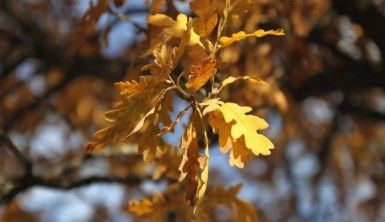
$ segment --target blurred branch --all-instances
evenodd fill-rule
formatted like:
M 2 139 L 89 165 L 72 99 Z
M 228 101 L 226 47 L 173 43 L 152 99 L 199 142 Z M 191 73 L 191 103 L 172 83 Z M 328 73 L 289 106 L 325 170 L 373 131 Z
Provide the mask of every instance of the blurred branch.
M 376 87 L 384 88 L 385 84 L 385 74 L 384 70 L 376 71 L 369 65 L 357 62 L 347 61 L 342 67 L 334 68 L 330 68 L 330 67 L 323 72 L 318 74 L 304 82 L 301 86 L 290 90 L 294 96 L 298 100 L 302 100 L 310 96 L 322 93 L 330 92 L 336 90 L 340 90 L 346 92 L 352 92 L 360 89 L 364 89 Z
M 25 175 L 31 175 L 32 173 L 32 164 L 30 160 L 22 154 L 18 148 L 12 141 L 9 137 L 9 136 L 5 134 L 5 133 L 1 128 L 0 130 L 0 140 L 4 142 L 4 143 L 8 148 L 15 156 L 23 167 Z
M 341 52 L 336 46 L 335 44 L 324 39 L 324 33 L 327 27 L 319 27 L 312 30 L 311 34 L 308 36 L 307 41 L 313 42 L 330 50 L 337 59 L 341 60 L 341 65 L 333 67 L 329 66 L 322 72 L 317 74 L 303 82 L 299 87 L 293 87 L 290 83 L 286 83 L 285 87 L 290 91 L 294 98 L 299 101 L 305 99 L 310 96 L 326 93 L 338 90 L 342 91 L 344 93 L 350 93 L 359 90 L 369 89 L 374 87 L 385 88 L 385 70 L 383 66 L 378 67 L 359 60 L 355 60 L 345 53 Z
M 36 186 L 40 186 L 44 187 L 64 190 L 68 190 L 84 186 L 90 185 L 90 184 L 103 182 L 104 183 L 119 183 L 131 186 L 135 186 L 139 184 L 143 181 L 151 177 L 142 177 L 129 175 L 125 177 L 105 176 L 92 176 L 72 181 L 66 181 L 60 178 L 52 178 L 46 179 L 40 176 L 24 177 L 14 182 L 18 184 L 7 191 L 0 196 L 0 204 L 8 203 L 14 199 L 18 194 L 23 192 L 32 187 Z
M 343 102 L 341 104 L 337 105 L 337 106 L 334 111 L 335 112 L 333 117 L 330 123 L 329 129 L 326 134 L 322 142 L 319 150 L 317 156 L 320 163 L 320 168 L 316 175 L 315 176 L 314 183 L 318 185 L 322 177 L 325 173 L 328 168 L 331 152 L 332 148 L 332 144 L 334 136 L 338 131 L 339 129 L 339 124 L 341 116 L 340 107 Z
M 357 102 L 350 101 L 343 103 L 340 107 L 340 111 L 343 113 L 349 113 L 359 115 L 359 116 L 369 120 L 379 121 L 385 121 L 385 113 L 374 110 L 367 106 L 361 103 Z
M 30 102 L 21 107 L 15 111 L 12 115 L 12 116 L 7 117 L 2 126 L 7 131 L 12 128 L 12 126 L 20 120 L 21 120 L 24 115 L 36 109 L 39 105 L 45 101 L 54 93 L 65 87 L 74 77 L 75 76 L 66 76 L 64 80 L 58 84 L 52 87 L 40 96 L 36 97 Z

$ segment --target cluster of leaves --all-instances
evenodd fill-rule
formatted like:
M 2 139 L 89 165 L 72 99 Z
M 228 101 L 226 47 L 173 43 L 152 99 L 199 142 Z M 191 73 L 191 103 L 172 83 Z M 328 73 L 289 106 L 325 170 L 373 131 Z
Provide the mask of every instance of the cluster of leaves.
M 180 14 L 174 19 L 164 14 L 152 14 L 146 19 L 149 26 L 148 38 L 150 43 L 150 49 L 143 54 L 152 54 L 153 60 L 148 64 L 142 65 L 140 79 L 115 83 L 119 93 L 117 102 L 113 109 L 105 114 L 109 126 L 94 133 L 94 140 L 87 145 L 87 152 L 97 152 L 110 145 L 130 143 L 138 145 L 138 152 L 143 155 L 145 161 L 156 162 L 173 149 L 163 141 L 162 136 L 173 131 L 175 126 L 186 114 L 188 110 L 192 110 L 189 122 L 185 127 L 178 152 L 182 156 L 178 166 L 179 174 L 178 178 L 180 182 L 185 181 L 185 199 L 192 205 L 199 203 L 196 207 L 200 209 L 199 205 L 206 204 L 209 198 L 204 197 L 209 177 L 209 140 L 207 134 L 212 131 L 219 134 L 220 149 L 222 153 L 229 153 L 229 164 L 243 169 L 246 162 L 254 155 L 269 155 L 273 145 L 269 139 L 258 132 L 267 128 L 268 124 L 263 118 L 250 114 L 252 108 L 220 100 L 221 91 L 227 86 L 237 81 L 246 81 L 259 87 L 268 84 L 263 81 L 246 75 L 235 77 L 221 72 L 221 60 L 218 55 L 223 48 L 250 37 L 262 37 L 268 35 L 284 36 L 283 29 L 271 30 L 266 31 L 259 29 L 251 33 L 240 32 L 234 33 L 229 36 L 224 35 L 229 16 L 236 16 L 237 11 L 249 1 L 234 0 L 220 1 L 195 0 L 190 3 L 190 7 L 195 16 L 191 18 L 184 14 Z M 153 210 L 152 206 L 162 205 L 165 197 L 159 196 L 149 200 L 143 200 L 139 203 L 130 205 L 131 211 L 137 215 L 146 215 Z M 168 114 L 173 110 L 172 99 L 175 94 L 189 103 L 177 116 L 173 121 Z M 240 188 L 231 188 L 229 192 L 235 193 Z M 208 196 L 215 195 L 215 190 L 209 192 Z
M 338 220 L 385 221 L 381 208 L 385 200 L 380 191 L 384 186 L 384 161 L 385 116 L 383 107 L 385 79 L 383 57 L 385 53 L 385 32 L 380 26 L 385 23 L 383 12 L 385 1 L 309 0 L 284 1 L 230 0 L 231 10 L 226 12 L 226 0 L 197 1 L 187 0 L 102 0 L 82 1 L 20 0 L 16 1 L 0 1 L 0 91 L 0 120 L 2 135 L 0 143 L 0 202 L 8 203 L 1 212 L 0 221 L 31 221 L 31 217 L 44 217 L 44 211 L 32 211 L 17 203 L 29 202 L 28 195 L 18 195 L 38 186 L 47 186 L 53 189 L 72 189 L 96 183 L 117 183 L 126 185 L 128 199 L 144 195 L 154 206 L 158 206 L 146 188 L 150 176 L 163 194 L 156 194 L 168 204 L 185 206 L 190 214 L 179 216 L 177 208 L 166 208 L 161 217 L 156 210 L 143 215 L 129 207 L 125 209 L 145 220 L 153 216 L 172 221 L 190 221 L 192 209 L 185 202 L 185 196 L 190 199 L 194 197 L 196 212 L 202 213 L 205 201 L 214 200 L 213 206 L 222 203 L 210 194 L 215 189 L 221 196 L 229 195 L 226 189 L 213 188 L 213 184 L 223 186 L 239 180 L 248 181 L 244 192 L 258 191 L 247 197 L 268 221 L 300 220 L 307 221 L 319 218 L 326 220 Z M 278 148 L 269 157 L 255 158 L 255 146 L 246 147 L 250 133 L 232 135 L 232 126 L 238 128 L 237 120 L 253 121 L 250 115 L 269 116 L 273 124 L 268 134 Z M 91 133 L 105 124 L 103 113 L 113 100 L 113 83 L 122 79 L 131 81 L 117 84 L 122 93 L 107 116 L 112 128 L 121 121 L 123 126 L 111 131 L 104 141 L 96 139 L 89 149 L 103 152 L 84 156 L 78 148 Z M 206 164 L 204 128 L 207 132 L 210 146 L 218 142 L 226 156 L 211 156 Z M 117 210 L 91 203 L 95 220 L 114 216 Z M 285 38 L 258 38 L 270 32 L 256 29 L 261 28 L 284 27 L 286 34 Z M 42 195 L 36 195 L 46 203 L 39 207 L 46 212 L 61 211 L 72 203 L 49 204 Z M 212 210 L 214 221 L 230 221 L 229 211 L 219 207 Z M 173 147 L 163 141 L 162 136 L 177 128 L 174 142 L 182 141 L 181 147 Z M 242 168 L 251 157 L 248 168 L 240 170 L 216 165 L 219 158 L 228 158 L 231 165 Z M 103 162 L 103 176 L 100 171 L 84 176 L 90 164 Z M 209 182 L 204 196 L 198 199 L 197 195 L 205 189 L 204 171 L 210 162 Z M 159 84 L 148 76 L 160 76 L 164 71 L 176 84 L 166 80 Z M 144 86 L 145 93 L 132 93 L 126 89 L 128 84 Z M 181 5 L 192 1 L 191 10 L 178 18 Z M 332 188 L 328 202 L 319 191 L 320 186 Z M 184 110 L 178 103 L 172 104 L 177 95 L 189 104 Z M 227 101 L 252 108 L 251 113 L 231 105 Z M 222 114 L 234 109 L 240 111 L 244 117 Z M 310 207 L 302 208 L 304 198 L 311 196 Z M 349 191 L 358 190 L 364 185 L 370 189 L 365 194 Z M 295 167 L 304 161 L 311 164 L 307 168 Z M 188 28 L 191 32 L 188 40 L 181 41 Z M 149 16 L 150 25 L 145 26 L 142 19 Z M 88 10 L 81 14 L 84 4 L 89 4 Z M 45 150 L 41 139 L 48 138 Z M 125 143 L 138 144 L 140 155 L 135 147 Z M 179 129 L 187 131 L 183 138 Z M 226 17 L 220 36 L 218 32 Z M 203 117 L 201 121 L 196 103 Z M 266 84 L 253 78 L 262 78 Z M 126 32 L 136 32 L 127 37 Z M 55 132 L 55 139 L 48 132 Z M 122 26 L 130 28 L 122 32 Z M 173 108 L 172 119 L 168 115 Z M 298 184 L 305 186 L 296 190 Z M 185 122 L 192 113 L 190 122 Z
M 213 212 L 220 209 L 218 206 L 222 206 L 230 210 L 230 214 L 231 221 L 257 221 L 257 213 L 254 207 L 246 202 L 238 199 L 236 196 L 242 186 L 238 185 L 228 189 L 224 189 L 220 187 L 216 187 L 212 189 L 199 201 L 199 205 L 194 209 L 188 205 L 181 195 L 178 195 L 178 191 L 177 187 L 173 186 L 166 192 L 162 194 L 157 193 L 151 198 L 143 198 L 142 200 L 130 202 L 127 207 L 129 212 L 130 212 L 142 219 L 146 221 L 169 221 L 170 217 L 174 219 L 173 221 L 183 221 L 183 218 L 190 218 L 194 221 L 218 221 Z

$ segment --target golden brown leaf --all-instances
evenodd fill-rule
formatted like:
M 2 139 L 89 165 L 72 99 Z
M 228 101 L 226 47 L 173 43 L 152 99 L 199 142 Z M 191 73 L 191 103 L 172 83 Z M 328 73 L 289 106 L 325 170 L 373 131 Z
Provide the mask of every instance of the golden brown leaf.
M 198 206 L 196 211 L 196 215 L 211 215 L 214 209 L 219 206 L 224 206 L 230 209 L 231 214 L 231 218 L 228 218 L 228 221 L 251 222 L 258 221 L 257 213 L 255 208 L 250 204 L 238 198 L 237 196 L 242 186 L 237 184 L 236 186 L 225 189 L 221 187 L 214 187 L 208 191 L 207 196 L 203 199 L 202 203 Z
M 197 202 L 194 207 L 189 206 L 181 194 L 181 190 L 175 186 L 171 186 L 163 194 L 157 193 L 152 197 L 144 198 L 138 201 L 130 201 L 128 205 L 128 211 L 138 219 L 143 219 L 144 221 L 157 222 L 164 222 L 169 221 L 169 215 L 173 215 L 173 221 L 195 221 L 199 222 L 216 221 L 221 217 L 223 221 L 223 215 L 219 215 L 215 213 L 218 207 L 227 207 L 230 213 L 226 219 L 227 221 L 253 222 L 258 221 L 256 209 L 251 205 L 237 197 L 237 195 L 241 188 L 241 184 L 227 189 L 220 187 L 214 187 L 208 190 L 207 195 Z
M 170 146 L 171 145 L 166 145 L 163 149 L 163 151 L 159 153 L 156 157 L 156 165 L 153 174 L 152 179 L 156 180 L 160 179 L 162 177 L 166 178 L 170 178 L 173 180 L 177 180 L 180 174 L 180 172 L 178 168 L 182 159 L 182 154 L 181 150 Z
M 196 129 L 191 121 L 186 127 L 184 135 L 183 134 L 180 147 L 184 150 L 183 157 L 179 167 L 180 174 L 179 181 L 186 179 L 186 200 L 192 204 L 198 199 L 202 198 L 207 186 L 208 170 L 208 156 L 202 156 L 199 154 L 199 150 L 196 132 Z
M 165 203 L 165 199 L 163 198 L 162 194 L 158 193 L 156 193 L 152 199 L 146 198 L 141 199 L 143 200 L 137 201 L 132 201 L 129 203 L 128 210 L 132 213 L 139 217 L 142 216 L 150 214 L 157 210 L 156 208 L 158 204 L 159 205 Z
M 216 60 L 213 58 L 209 58 L 204 60 L 199 64 L 197 65 L 193 65 L 190 69 L 190 74 L 188 82 L 186 83 L 186 87 L 190 89 L 195 92 L 195 91 L 199 90 L 202 86 L 206 84 L 208 80 L 209 80 L 215 75 L 217 70 L 216 67 Z
M 203 37 L 208 37 L 212 32 L 216 25 L 218 21 L 216 12 L 217 8 L 217 6 L 216 1 L 212 0 L 195 0 L 191 2 L 190 1 L 190 6 L 191 10 L 199 17 L 194 18 L 193 20 L 194 28 L 199 35 Z
M 170 72 L 173 68 L 176 61 L 176 56 L 178 49 L 178 48 L 174 47 L 172 48 L 167 46 L 167 45 L 163 45 L 158 48 L 154 50 L 153 49 L 154 62 L 146 65 L 142 67 L 142 71 L 150 69 L 151 73 L 161 78 L 165 79 L 169 76 Z
M 179 123 L 182 118 L 186 113 L 191 106 L 190 105 L 188 106 L 180 112 L 178 114 L 176 118 L 170 124 L 163 127 L 158 135 L 158 136 L 162 136 L 170 132 L 174 132 L 174 130 L 175 126 Z
M 147 19 L 148 24 L 150 24 L 156 26 L 164 27 L 164 32 L 169 35 L 173 37 L 182 38 L 183 34 L 183 32 L 188 30 L 187 26 L 188 22 L 188 18 L 187 16 L 183 14 L 179 14 L 176 21 L 169 17 L 169 16 L 162 14 L 157 14 L 153 15 L 150 15 Z M 188 45 L 192 45 L 196 44 L 202 47 L 203 47 L 202 43 L 201 43 L 199 35 L 197 35 L 193 29 L 191 29 L 189 34 L 189 38 Z
M 168 101 L 169 97 L 167 92 L 171 88 L 167 88 L 168 84 L 164 81 L 160 81 L 157 77 L 151 76 L 141 76 L 138 82 L 134 81 L 120 82 L 116 84 L 119 91 L 119 104 L 112 110 L 106 112 L 105 117 L 109 124 L 109 126 L 94 133 L 94 141 L 87 146 L 89 152 L 101 150 L 104 147 L 110 145 L 130 142 L 139 144 L 139 151 L 144 154 L 144 157 L 147 161 L 153 159 L 161 139 L 156 136 L 159 132 L 158 124 L 159 120 L 168 122 L 167 117 L 170 106 Z M 128 138 L 131 134 L 139 132 L 143 136 Z M 143 126 L 147 130 L 141 130 Z
M 189 221 L 193 220 L 193 209 L 187 203 L 184 199 L 180 192 L 180 189 L 176 186 L 171 185 L 163 194 L 157 193 L 151 198 L 144 198 L 138 201 L 130 201 L 127 208 L 129 212 L 139 219 L 150 222 L 166 222 L 170 220 L 170 215 L 173 215 L 175 217 L 175 221 L 183 222 L 184 221 Z

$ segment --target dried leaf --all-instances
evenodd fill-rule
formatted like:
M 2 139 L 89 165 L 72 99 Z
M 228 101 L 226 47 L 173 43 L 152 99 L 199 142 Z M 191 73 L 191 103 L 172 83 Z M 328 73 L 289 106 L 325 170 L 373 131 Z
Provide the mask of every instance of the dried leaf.
M 155 222 L 166 222 L 170 221 L 170 215 L 174 215 L 175 221 L 188 221 L 193 220 L 193 209 L 187 203 L 184 199 L 180 192 L 177 186 L 170 185 L 166 191 L 163 194 L 157 193 L 151 198 L 144 198 L 138 201 L 130 201 L 128 205 L 128 212 L 129 212 L 142 221 Z
M 157 211 L 158 205 L 161 205 L 166 202 L 161 193 L 156 193 L 152 199 L 146 198 L 141 199 L 143 200 L 137 201 L 132 201 L 129 203 L 128 210 L 132 213 L 139 217 L 154 213 L 154 211 Z
M 194 14 L 195 14 L 199 17 L 197 17 L 193 19 L 194 28 L 199 35 L 203 37 L 208 37 L 212 32 L 216 25 L 218 21 L 217 15 L 216 12 L 218 6 L 217 5 L 216 1 L 210 0 L 195 0 L 191 2 L 190 3 L 190 7 Z
M 153 174 L 152 179 L 156 180 L 160 179 L 162 177 L 166 178 L 170 178 L 173 180 L 177 180 L 180 174 L 180 172 L 178 168 L 182 159 L 182 155 L 181 150 L 170 146 L 171 145 L 167 145 L 163 148 L 163 152 L 159 153 L 156 157 L 156 165 Z
M 162 136 L 170 132 L 173 132 L 175 127 L 186 113 L 191 106 L 190 105 L 188 106 L 180 112 L 178 114 L 175 120 L 174 120 L 168 125 L 162 128 L 160 132 L 157 136 Z
M 253 222 L 258 221 L 257 213 L 254 207 L 250 204 L 238 198 L 237 195 L 242 187 L 239 183 L 239 185 L 225 189 L 221 187 L 214 187 L 210 189 L 202 203 L 202 204 L 197 207 L 196 213 L 197 215 L 202 214 L 208 214 L 210 215 L 213 209 L 218 206 L 224 206 L 230 209 L 231 213 L 231 217 L 229 221 L 249 222 Z
M 230 84 L 234 83 L 235 81 L 242 80 L 247 80 L 251 83 L 257 85 L 267 85 L 267 83 L 262 80 L 254 78 L 249 76 L 246 76 L 236 77 L 231 76 L 222 81 L 222 83 L 220 89 L 217 91 L 220 92 L 225 87 Z
M 172 186 L 162 194 L 157 193 L 152 197 L 144 198 L 138 201 L 130 201 L 127 210 L 137 218 L 145 221 L 156 222 L 165 222 L 169 221 L 170 215 L 173 215 L 173 221 L 195 221 L 199 222 L 214 221 L 218 220 L 218 215 L 223 220 L 223 215 L 212 214 L 219 206 L 228 208 L 230 214 L 226 221 L 254 222 L 258 220 L 256 209 L 251 205 L 237 197 L 238 194 L 241 188 L 241 185 L 237 185 L 226 189 L 222 187 L 214 187 L 208 190 L 207 195 L 203 198 L 193 207 L 189 206 L 184 200 L 180 190 L 176 186 Z
M 148 24 L 150 24 L 156 26 L 164 27 L 164 32 L 169 35 L 173 37 L 182 38 L 183 34 L 183 32 L 188 30 L 187 26 L 188 22 L 188 18 L 187 16 L 183 14 L 179 14 L 176 21 L 169 17 L 169 16 L 162 14 L 157 14 L 153 15 L 150 15 L 147 19 Z M 189 34 L 189 38 L 188 45 L 192 45 L 196 44 L 202 47 L 203 47 L 202 43 L 201 43 L 199 35 L 197 35 L 193 29 L 191 29 Z
M 100 150 L 106 146 L 115 144 L 132 142 L 139 144 L 139 151 L 144 154 L 146 160 L 152 160 L 161 141 L 157 136 L 159 129 L 157 125 L 159 121 L 166 121 L 168 125 L 167 115 L 170 108 L 167 101 L 169 88 L 167 83 L 154 76 L 141 76 L 138 82 L 134 81 L 120 82 L 116 84 L 119 91 L 119 103 L 116 107 L 105 114 L 105 119 L 109 122 L 109 126 L 94 133 L 94 142 L 90 143 L 87 148 L 89 152 Z M 140 136 L 129 138 L 128 137 L 142 129 L 143 127 L 147 129 L 142 131 Z M 149 122 L 145 127 L 145 121 Z M 161 105 L 166 104 L 166 106 Z
M 196 132 L 193 122 L 190 122 L 186 127 L 185 132 L 182 138 L 180 147 L 184 150 L 183 157 L 179 167 L 180 174 L 179 181 L 186 179 L 186 200 L 192 204 L 194 204 L 196 200 L 202 198 L 207 186 L 208 170 L 208 156 L 202 156 L 199 154 L 199 150 Z
M 190 89 L 195 92 L 195 91 L 199 90 L 202 86 L 206 84 L 208 80 L 209 80 L 215 75 L 217 70 L 216 67 L 216 60 L 213 58 L 209 58 L 204 60 L 199 64 L 197 65 L 193 65 L 190 69 L 190 74 L 188 82 L 186 83 L 186 87 Z
M 154 50 L 153 49 L 154 62 L 146 65 L 141 68 L 142 72 L 143 71 L 150 69 L 151 73 L 154 75 L 159 76 L 159 78 L 161 78 L 165 79 L 169 76 L 170 72 L 174 67 L 174 65 L 176 61 L 176 56 L 178 48 L 175 47 L 171 48 L 166 45 L 162 45 L 162 46 Z

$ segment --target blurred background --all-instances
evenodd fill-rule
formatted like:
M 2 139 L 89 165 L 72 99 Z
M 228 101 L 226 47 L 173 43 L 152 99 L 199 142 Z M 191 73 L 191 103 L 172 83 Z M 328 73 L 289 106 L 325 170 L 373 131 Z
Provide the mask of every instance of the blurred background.
M 259 28 L 269 29 L 284 28 L 285 37 L 268 37 L 260 39 L 249 39 L 241 43 L 231 45 L 220 52 L 221 72 L 233 75 L 252 73 L 269 83 L 268 89 L 256 90 L 242 83 L 229 87 L 222 97 L 226 100 L 253 107 L 271 126 L 264 133 L 274 142 L 275 148 L 270 156 L 253 158 L 243 170 L 227 165 L 228 156 L 220 153 L 214 141 L 211 148 L 210 185 L 229 187 L 243 182 L 239 197 L 256 207 L 260 221 L 385 221 L 385 66 L 383 58 L 385 51 L 385 0 L 254 0 L 226 31 L 227 35 L 241 30 L 251 32 Z M 125 208 L 129 200 L 164 191 L 168 185 L 165 181 L 148 178 L 138 179 L 137 175 L 145 175 L 155 167 L 144 163 L 131 146 L 112 147 L 97 155 L 85 155 L 82 148 L 95 131 L 105 125 L 103 113 L 113 105 L 116 92 L 113 84 L 117 81 L 136 79 L 140 73 L 140 67 L 152 60 L 151 56 L 142 55 L 148 46 L 145 19 L 149 14 L 164 13 L 174 17 L 180 12 L 191 15 L 187 0 L 101 0 L 97 1 L 53 0 L 0 0 L 0 221 L 132 221 L 132 217 Z M 177 146 L 186 119 L 176 126 L 175 134 L 168 134 L 164 138 L 169 144 Z M 186 103 L 175 96 L 173 119 Z

